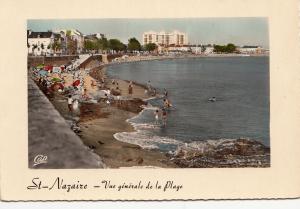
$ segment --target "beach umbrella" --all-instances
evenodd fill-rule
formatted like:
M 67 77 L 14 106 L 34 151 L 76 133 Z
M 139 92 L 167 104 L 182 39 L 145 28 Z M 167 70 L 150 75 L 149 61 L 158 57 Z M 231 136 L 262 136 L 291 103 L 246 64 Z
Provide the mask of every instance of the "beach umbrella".
M 51 89 L 54 91 L 56 91 L 60 89 L 63 90 L 64 89 L 64 85 L 61 83 L 57 83 L 59 82 L 55 83 L 51 85 Z
M 77 80 L 73 82 L 73 86 L 79 86 L 80 82 L 80 80 Z
M 40 69 L 44 67 L 44 64 L 40 64 L 35 67 Z
M 56 78 L 52 78 L 52 82 L 60 82 L 62 80 L 59 78 L 54 77 Z
M 41 76 L 47 76 L 48 74 L 48 72 L 44 70 L 41 70 L 37 73 Z
M 51 71 L 53 68 L 53 66 L 47 65 L 48 66 L 44 66 L 44 70 L 49 71 Z

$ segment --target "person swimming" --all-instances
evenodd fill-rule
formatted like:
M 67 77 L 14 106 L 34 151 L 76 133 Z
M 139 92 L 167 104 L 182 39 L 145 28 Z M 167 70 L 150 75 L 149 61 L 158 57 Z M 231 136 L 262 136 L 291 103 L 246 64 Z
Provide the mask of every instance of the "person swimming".
M 168 99 L 163 99 L 164 104 L 164 108 L 168 108 L 172 107 L 172 105 Z
M 216 97 L 212 97 L 207 100 L 210 102 L 216 102 L 217 101 Z

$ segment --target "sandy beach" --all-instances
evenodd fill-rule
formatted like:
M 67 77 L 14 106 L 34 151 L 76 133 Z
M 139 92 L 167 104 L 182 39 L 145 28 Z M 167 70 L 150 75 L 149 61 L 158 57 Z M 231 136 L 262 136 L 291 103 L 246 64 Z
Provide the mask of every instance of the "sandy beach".
M 164 154 L 157 150 L 147 150 L 143 149 L 137 145 L 127 143 L 116 140 L 113 135 L 119 132 L 127 132 L 134 131 L 133 127 L 125 121 L 137 114 L 143 109 L 140 106 L 147 97 L 144 92 L 145 90 L 142 86 L 133 84 L 133 93 L 130 97 L 134 98 L 133 101 L 127 101 L 120 104 L 112 103 L 109 105 L 103 102 L 95 103 L 97 104 L 82 103 L 80 109 L 81 111 L 75 116 L 69 113 L 66 102 L 66 96 L 56 92 L 52 96 L 51 101 L 55 107 L 65 119 L 70 121 L 73 118 L 77 118 L 80 129 L 78 135 L 82 139 L 83 143 L 100 156 L 108 168 L 132 167 L 136 166 L 151 167 L 176 167 L 176 165 L 169 161 L 169 158 Z M 116 86 L 112 84 L 112 80 L 107 78 L 105 75 L 105 68 L 97 68 L 84 76 L 84 87 L 87 91 L 87 95 L 92 95 L 101 88 L 91 85 L 92 83 L 103 77 L 105 77 L 105 88 L 114 89 Z M 121 80 L 114 80 L 119 83 L 119 87 L 122 96 L 127 97 L 129 96 L 128 89 L 129 82 Z M 66 82 L 65 86 L 71 85 L 73 80 L 71 76 L 67 74 L 62 74 Z

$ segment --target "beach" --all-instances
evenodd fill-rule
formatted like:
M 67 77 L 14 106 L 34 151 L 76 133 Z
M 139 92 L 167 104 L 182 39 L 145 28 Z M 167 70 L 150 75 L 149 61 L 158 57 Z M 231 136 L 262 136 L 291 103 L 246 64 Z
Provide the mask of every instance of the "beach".
M 73 130 L 81 139 L 84 144 L 93 152 L 100 156 L 107 168 L 144 167 L 176 168 L 201 167 L 268 167 L 270 162 L 269 148 L 257 141 L 245 138 L 239 138 L 211 140 L 203 140 L 198 143 L 183 143 L 176 141 L 176 147 L 170 150 L 162 150 L 155 146 L 144 147 L 143 144 L 136 143 L 133 139 L 140 136 L 137 128 L 133 126 L 129 120 L 140 114 L 148 104 L 147 98 L 154 97 L 144 93 L 146 89 L 145 81 L 140 83 L 129 79 L 123 79 L 109 76 L 107 72 L 107 67 L 124 63 L 146 61 L 140 57 L 130 57 L 129 59 L 118 62 L 111 62 L 107 64 L 96 65 L 93 61 L 91 65 L 72 72 L 63 72 L 60 74 L 53 73 L 47 76 L 52 79 L 55 78 L 64 80 L 64 91 L 53 91 L 45 93 L 54 106 L 70 125 Z M 79 77 L 82 84 L 81 89 L 85 89 L 85 93 L 72 93 L 72 97 L 80 100 L 79 106 L 77 110 L 70 113 L 67 105 L 67 97 L 74 81 L 74 74 Z M 111 98 L 108 103 L 106 96 L 99 96 L 99 92 L 108 92 Z M 145 59 L 152 62 L 159 62 L 154 60 L 160 59 L 167 60 L 161 56 Z M 162 138 L 168 146 L 173 144 L 174 140 L 169 141 L 169 138 Z M 132 94 L 129 94 L 128 87 L 131 80 L 132 84 Z M 130 136 L 125 140 L 119 137 L 122 136 Z M 151 138 L 148 138 L 146 143 L 151 143 Z M 84 95 L 85 99 L 80 98 Z
M 133 84 L 133 91 L 132 98 L 138 98 L 128 106 L 125 101 L 122 105 L 117 106 L 116 104 L 107 105 L 102 103 L 94 104 L 82 104 L 81 107 L 82 112 L 78 116 L 78 125 L 80 128 L 80 133 L 77 133 L 80 137 L 85 145 L 89 147 L 92 151 L 100 156 L 108 168 L 133 167 L 137 166 L 152 167 L 176 167 L 176 165 L 170 162 L 165 154 L 157 150 L 147 150 L 143 149 L 139 146 L 119 141 L 114 138 L 113 134 L 120 132 L 127 132 L 134 131 L 133 127 L 125 121 L 133 117 L 141 111 L 140 104 L 143 103 L 141 99 L 146 99 L 147 97 L 144 93 L 145 89 L 140 85 Z M 92 95 L 98 88 L 91 86 L 92 80 L 96 81 L 96 79 L 105 76 L 105 68 L 101 67 L 93 70 L 88 74 L 84 76 L 85 86 L 88 94 Z M 71 120 L 71 117 L 66 105 L 66 98 L 58 93 L 54 93 L 50 100 L 54 106 L 66 120 Z M 118 83 L 123 96 L 128 96 L 128 81 L 116 80 Z M 105 88 L 109 88 L 112 89 L 111 79 L 105 79 Z M 66 85 L 68 85 L 70 76 L 66 75 L 62 75 L 66 77 Z M 95 80 L 92 76 L 96 78 Z

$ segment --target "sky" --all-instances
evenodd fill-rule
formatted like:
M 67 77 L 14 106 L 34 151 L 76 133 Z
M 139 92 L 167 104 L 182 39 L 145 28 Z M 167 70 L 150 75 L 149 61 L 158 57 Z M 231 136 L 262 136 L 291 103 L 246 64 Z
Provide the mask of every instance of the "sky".
M 127 43 L 129 38 L 136 37 L 142 44 L 142 36 L 143 32 L 152 31 L 163 31 L 170 32 L 177 30 L 188 34 L 188 40 L 190 44 L 222 44 L 233 43 L 237 45 L 258 45 L 269 48 L 268 18 L 251 17 L 235 18 L 188 18 L 152 19 L 31 19 L 27 21 L 27 29 L 31 29 L 33 31 L 45 31 L 57 29 L 77 29 L 84 34 L 101 33 L 105 34 L 108 39 L 113 38 L 119 38 L 122 42 Z

